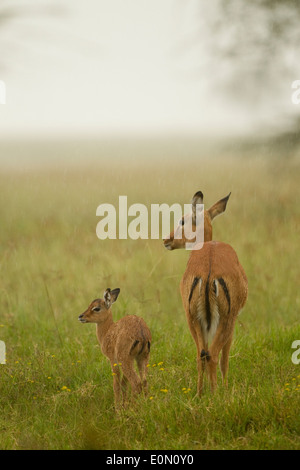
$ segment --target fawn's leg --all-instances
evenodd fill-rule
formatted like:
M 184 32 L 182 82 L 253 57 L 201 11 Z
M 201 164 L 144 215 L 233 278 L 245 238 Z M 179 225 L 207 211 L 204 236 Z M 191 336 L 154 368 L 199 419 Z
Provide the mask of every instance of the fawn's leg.
M 113 375 L 113 386 L 115 402 L 116 407 L 118 407 L 120 403 L 121 395 L 121 376 L 120 372 L 119 367 L 115 367 L 112 361 L 111 366 L 111 367 Z
M 128 385 L 128 380 L 125 376 L 124 373 L 121 381 L 121 385 L 123 397 L 123 404 L 125 404 L 127 399 Z
M 142 387 L 145 394 L 147 394 L 148 390 L 147 375 L 148 370 L 147 366 L 149 359 L 149 354 L 147 354 L 147 356 L 138 357 L 137 360 L 137 364 L 141 380 Z
M 134 395 L 135 395 L 141 392 L 142 385 L 141 384 L 141 380 L 138 375 L 134 368 L 134 359 L 130 357 L 129 358 L 127 357 L 126 359 L 122 358 L 122 370 L 125 377 L 129 382 L 132 388 L 132 391 Z

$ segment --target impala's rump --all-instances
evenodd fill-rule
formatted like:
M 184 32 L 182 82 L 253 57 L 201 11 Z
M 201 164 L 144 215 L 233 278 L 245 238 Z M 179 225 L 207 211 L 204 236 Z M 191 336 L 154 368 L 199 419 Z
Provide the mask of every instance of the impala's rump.
M 219 313 L 217 280 L 212 280 L 209 273 L 207 280 L 200 277 L 195 277 L 193 281 L 189 297 L 189 310 L 190 314 L 197 319 L 201 326 L 202 332 L 206 346 L 207 347 L 208 342 L 214 337 L 219 321 Z M 198 288 L 196 289 L 197 284 Z
M 151 345 L 150 341 L 142 340 L 144 341 L 135 340 L 130 350 L 130 354 L 134 353 L 132 354 L 140 355 L 144 352 L 147 354 L 149 354 Z

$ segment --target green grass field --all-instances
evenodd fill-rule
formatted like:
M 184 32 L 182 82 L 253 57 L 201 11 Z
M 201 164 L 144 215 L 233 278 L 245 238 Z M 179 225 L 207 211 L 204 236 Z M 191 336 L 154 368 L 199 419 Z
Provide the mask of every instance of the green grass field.
M 39 158 L 22 157 L 3 160 L 1 165 L 0 298 L 0 339 L 6 343 L 6 364 L 0 365 L 0 449 L 6 449 L 275 449 L 300 449 L 300 366 L 292 362 L 292 341 L 300 339 L 299 304 L 300 156 L 286 158 L 242 149 L 210 152 L 209 147 L 147 146 L 140 142 L 121 149 L 106 144 L 93 150 L 91 158 L 75 147 L 63 148 L 64 157 L 41 144 Z M 202 399 L 196 396 L 197 375 L 195 346 L 188 329 L 178 287 L 190 253 L 183 251 L 167 252 L 160 240 L 99 240 L 96 235 L 96 207 L 103 202 L 118 205 L 118 195 L 128 195 L 128 203 L 188 203 L 196 190 L 202 190 L 207 207 L 231 191 L 226 213 L 214 221 L 214 239 L 230 243 L 236 251 L 248 277 L 249 295 L 247 303 L 237 322 L 230 357 L 228 390 L 222 387 L 219 374 L 217 392 L 211 396 L 207 381 Z M 153 336 L 149 372 L 150 393 L 116 416 L 114 408 L 111 371 L 108 360 L 102 355 L 95 334 L 95 325 L 81 325 L 77 319 L 91 301 L 102 294 L 106 287 L 120 287 L 121 293 L 112 310 L 116 320 L 127 314 L 138 314 L 147 321 Z

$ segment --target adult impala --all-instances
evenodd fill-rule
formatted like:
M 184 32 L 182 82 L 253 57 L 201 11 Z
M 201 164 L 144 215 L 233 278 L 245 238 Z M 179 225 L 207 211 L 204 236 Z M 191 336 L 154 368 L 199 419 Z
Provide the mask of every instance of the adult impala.
M 227 385 L 227 376 L 229 361 L 229 353 L 233 337 L 235 321 L 239 313 L 245 304 L 248 292 L 248 284 L 246 275 L 233 248 L 228 244 L 222 242 L 212 241 L 212 222 L 214 218 L 225 211 L 230 194 L 204 211 L 204 243 L 201 249 L 192 249 L 185 272 L 180 284 L 181 295 L 189 327 L 197 348 L 198 385 L 197 392 L 201 396 L 203 385 L 203 374 L 206 366 L 212 391 L 217 387 L 217 366 L 220 352 L 222 351 L 220 362 L 223 383 Z M 183 231 L 180 239 L 175 235 L 179 232 L 177 227 L 164 241 L 165 247 L 170 250 L 184 248 L 187 242 L 193 242 L 193 240 L 187 240 Z M 179 227 L 191 220 L 194 233 L 196 232 L 196 214 L 197 204 L 203 204 L 203 193 L 199 190 L 192 199 L 192 212 L 181 219 L 179 223 Z

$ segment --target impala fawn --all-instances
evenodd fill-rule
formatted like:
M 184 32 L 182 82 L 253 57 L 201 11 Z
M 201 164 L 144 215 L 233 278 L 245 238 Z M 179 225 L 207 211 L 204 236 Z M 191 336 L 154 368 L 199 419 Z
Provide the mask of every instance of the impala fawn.
M 217 367 L 219 355 L 222 350 L 220 365 L 223 382 L 227 386 L 227 376 L 229 361 L 229 353 L 233 337 L 235 321 L 247 299 L 248 289 L 247 278 L 243 268 L 239 262 L 237 255 L 231 246 L 225 243 L 212 241 L 212 222 L 215 217 L 225 211 L 230 194 L 204 212 L 204 243 L 202 248 L 198 250 L 192 250 L 180 286 L 182 300 L 191 334 L 196 344 L 197 350 L 198 383 L 197 392 L 201 396 L 203 385 L 203 374 L 206 366 L 207 368 L 212 392 L 217 386 Z M 192 199 L 192 213 L 184 216 L 180 221 L 179 227 L 192 218 L 193 231 L 197 231 L 196 222 L 196 212 L 197 204 L 203 204 L 203 194 L 199 190 Z M 165 247 L 170 250 L 183 248 L 188 240 L 183 233 L 180 239 L 174 236 L 178 228 L 164 240 Z
M 139 394 L 142 390 L 147 391 L 147 366 L 150 354 L 151 336 L 151 332 L 143 319 L 134 315 L 128 315 L 115 322 L 113 320 L 111 306 L 117 299 L 120 292 L 118 288 L 112 290 L 108 288 L 104 293 L 104 298 L 94 300 L 89 306 L 86 311 L 79 316 L 79 321 L 83 323 L 96 323 L 96 334 L 101 347 L 102 352 L 110 361 L 113 377 L 113 386 L 116 406 L 118 406 L 123 395 L 123 403 L 125 403 L 127 394 L 128 382 L 131 386 L 133 394 Z M 135 371 L 134 364 L 134 360 L 137 363 L 139 374 Z

